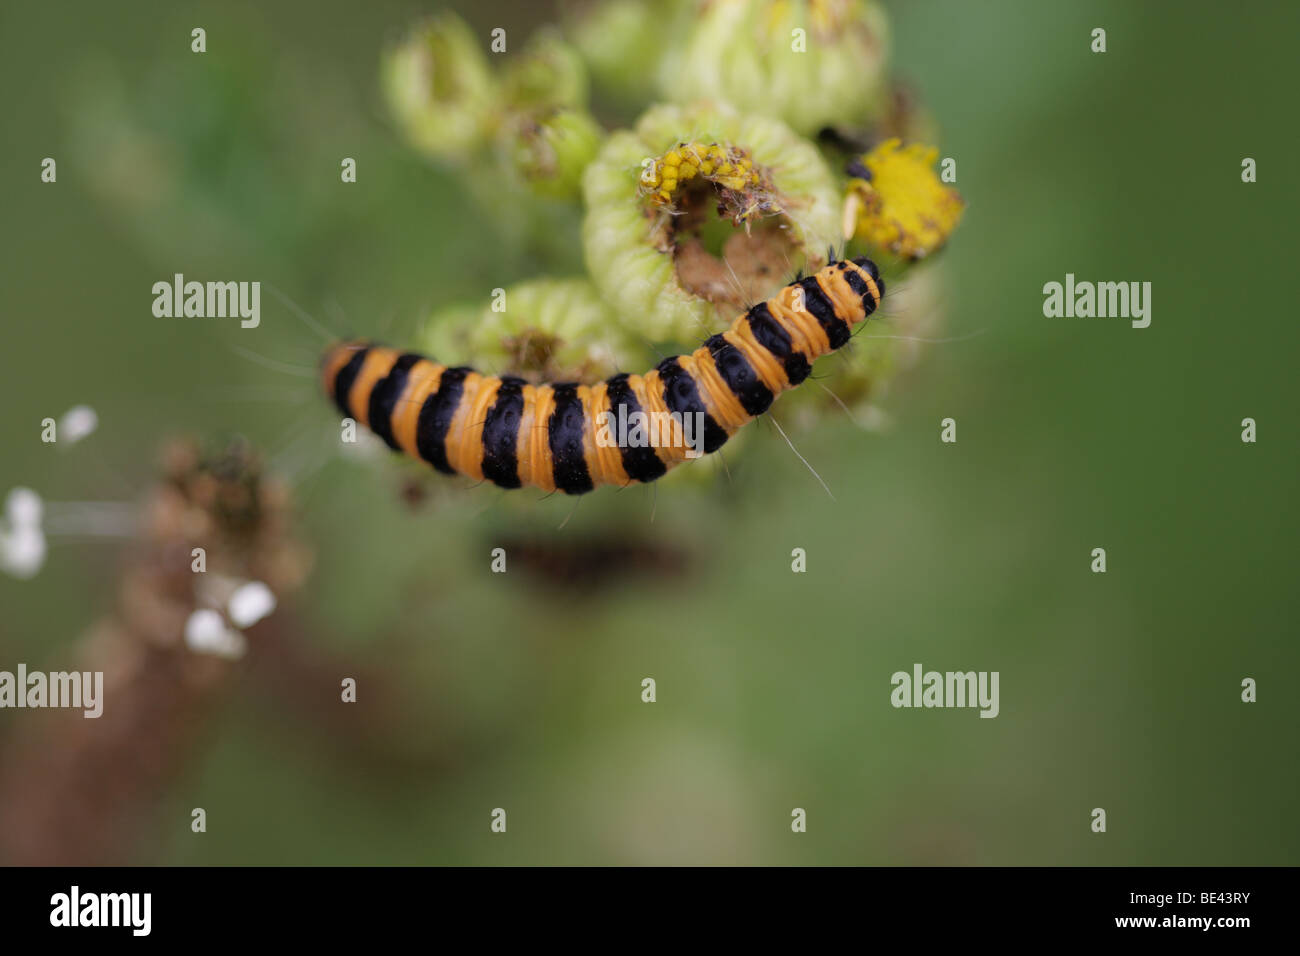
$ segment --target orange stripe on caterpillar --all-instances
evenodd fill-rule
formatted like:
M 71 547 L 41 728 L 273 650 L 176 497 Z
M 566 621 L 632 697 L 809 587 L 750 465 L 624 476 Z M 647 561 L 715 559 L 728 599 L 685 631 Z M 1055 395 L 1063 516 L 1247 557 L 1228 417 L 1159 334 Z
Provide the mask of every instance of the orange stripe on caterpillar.
M 868 318 L 880 304 L 885 287 L 873 262 L 861 257 L 831 263 L 814 275 L 790 283 L 775 296 L 739 315 L 725 332 L 712 337 L 692 353 L 668 358 L 644 376 L 620 374 L 593 386 L 564 383 L 533 385 L 517 378 L 484 376 L 465 367 L 448 367 L 418 355 L 356 341 L 332 346 L 322 360 L 322 384 L 341 411 L 367 426 L 393 448 L 425 461 L 441 472 L 491 480 L 503 488 L 532 487 L 578 495 L 601 485 L 653 481 L 684 460 L 715 450 L 742 426 L 767 410 L 780 393 L 804 382 L 815 359 L 848 343 L 854 327 Z

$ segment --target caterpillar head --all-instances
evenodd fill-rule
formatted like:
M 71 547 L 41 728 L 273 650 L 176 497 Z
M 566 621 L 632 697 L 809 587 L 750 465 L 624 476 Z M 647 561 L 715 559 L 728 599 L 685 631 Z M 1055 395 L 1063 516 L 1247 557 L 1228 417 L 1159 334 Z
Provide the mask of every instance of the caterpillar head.
M 885 294 L 885 284 L 875 263 L 865 256 L 859 256 L 850 260 L 869 275 L 875 286 L 876 300 L 872 306 L 866 313 L 870 314 L 880 304 Z

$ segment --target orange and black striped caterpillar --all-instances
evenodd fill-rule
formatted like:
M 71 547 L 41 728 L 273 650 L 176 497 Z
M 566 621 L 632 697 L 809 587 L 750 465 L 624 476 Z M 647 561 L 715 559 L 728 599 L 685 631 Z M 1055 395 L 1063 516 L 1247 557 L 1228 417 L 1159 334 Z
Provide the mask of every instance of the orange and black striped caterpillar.
M 327 350 L 322 363 L 323 385 L 343 414 L 367 426 L 392 448 L 425 461 L 441 472 L 491 480 L 501 488 L 531 487 L 580 495 L 600 485 L 653 481 L 691 455 L 680 435 L 639 445 L 598 440 L 598 423 L 620 415 L 693 416 L 702 423 L 702 452 L 713 453 L 742 426 L 766 411 L 780 393 L 806 380 L 814 360 L 848 343 L 854 326 L 866 320 L 880 304 L 885 288 L 876 265 L 865 257 L 830 263 L 816 274 L 790 283 L 776 295 L 737 317 L 726 332 L 712 336 L 693 353 L 667 358 L 645 376 L 620 374 L 593 386 L 570 383 L 533 385 L 515 377 L 486 377 L 466 367 L 446 367 L 422 356 L 360 342 L 340 343 Z

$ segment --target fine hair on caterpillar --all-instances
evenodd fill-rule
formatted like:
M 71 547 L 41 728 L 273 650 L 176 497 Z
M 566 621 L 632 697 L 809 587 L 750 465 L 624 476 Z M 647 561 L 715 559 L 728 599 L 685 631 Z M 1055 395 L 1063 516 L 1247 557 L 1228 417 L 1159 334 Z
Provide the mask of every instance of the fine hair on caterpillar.
M 666 358 L 645 375 L 620 374 L 593 385 L 566 382 L 534 385 L 515 377 L 485 376 L 466 366 L 449 367 L 422 356 L 360 341 L 330 346 L 321 362 L 322 385 L 344 415 L 366 426 L 392 449 L 427 462 L 440 472 L 490 480 L 501 488 L 535 487 L 546 492 L 585 493 L 599 486 L 652 482 L 683 461 L 716 451 L 742 426 L 767 411 L 777 396 L 808 379 L 813 361 L 848 344 L 855 329 L 877 310 L 885 294 L 880 272 L 872 260 L 860 257 L 831 262 L 814 274 L 790 283 L 774 296 L 738 315 L 726 331 L 712 336 L 692 353 Z

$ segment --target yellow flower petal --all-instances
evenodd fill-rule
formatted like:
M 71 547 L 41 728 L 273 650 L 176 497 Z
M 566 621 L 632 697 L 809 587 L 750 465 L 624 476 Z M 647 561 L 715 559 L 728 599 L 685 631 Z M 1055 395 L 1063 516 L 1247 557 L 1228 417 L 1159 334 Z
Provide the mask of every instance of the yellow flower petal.
M 882 143 L 862 158 L 862 164 L 871 174 L 870 179 L 854 178 L 850 185 L 845 218 L 854 206 L 857 210 L 854 237 L 861 239 L 873 248 L 886 250 L 904 259 L 921 259 L 942 247 L 960 220 L 965 203 L 957 192 L 942 183 L 933 168 L 938 152 L 937 148 L 916 143 L 902 148 L 899 139 L 891 139 Z

